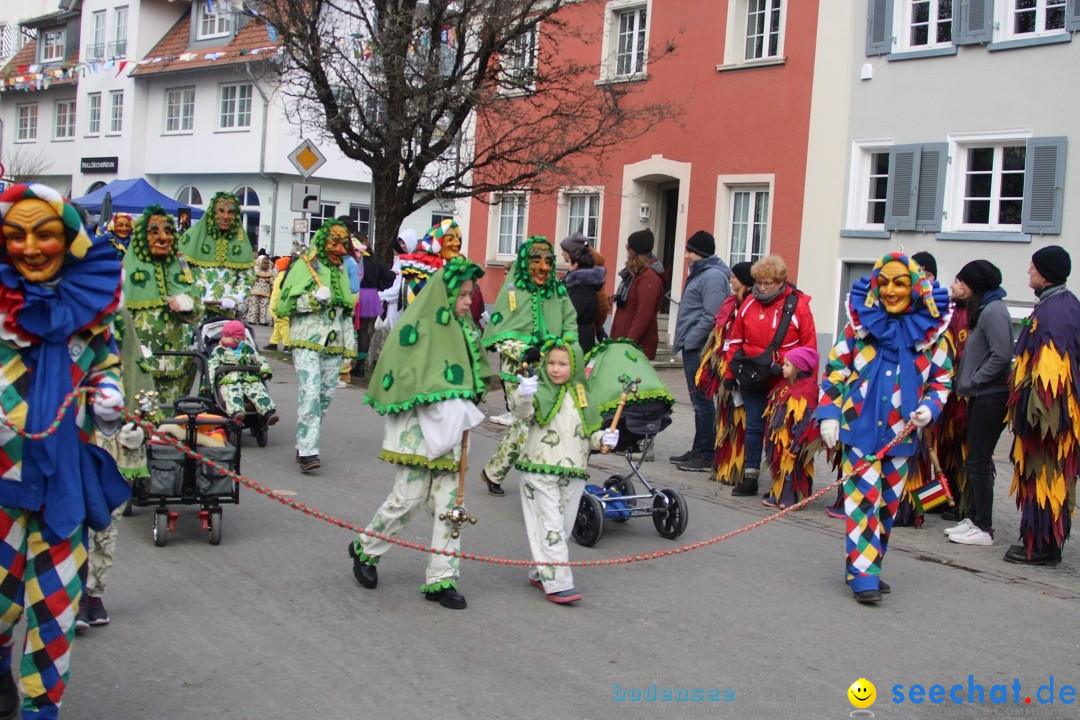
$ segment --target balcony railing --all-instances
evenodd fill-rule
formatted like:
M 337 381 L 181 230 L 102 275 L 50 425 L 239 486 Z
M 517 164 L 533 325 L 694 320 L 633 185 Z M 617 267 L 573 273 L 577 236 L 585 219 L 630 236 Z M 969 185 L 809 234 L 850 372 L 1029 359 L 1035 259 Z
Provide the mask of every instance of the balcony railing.
M 108 43 L 107 53 L 109 57 L 118 58 L 122 58 L 126 57 L 126 40 L 119 40 Z
M 86 46 L 85 55 L 85 60 L 102 60 L 105 56 L 105 43 L 99 43 Z

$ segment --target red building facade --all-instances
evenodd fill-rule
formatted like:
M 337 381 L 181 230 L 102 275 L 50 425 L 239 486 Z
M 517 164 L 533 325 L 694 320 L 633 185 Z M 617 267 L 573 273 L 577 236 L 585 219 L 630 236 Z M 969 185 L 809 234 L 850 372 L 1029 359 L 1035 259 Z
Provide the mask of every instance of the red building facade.
M 794 281 L 798 263 L 818 10 L 818 0 L 611 0 L 570 6 L 562 12 L 573 13 L 573 22 L 595 28 L 600 42 L 561 39 L 558 51 L 595 66 L 597 93 L 608 83 L 631 85 L 642 100 L 677 105 L 677 116 L 599 156 L 576 160 L 573 183 L 553 192 L 530 192 L 527 188 L 472 201 L 468 226 L 468 254 L 489 269 L 483 281 L 485 296 L 493 300 L 520 241 L 531 235 L 544 235 L 556 242 L 574 231 L 583 231 L 607 259 L 609 288 L 625 261 L 625 239 L 631 232 L 650 227 L 656 238 L 655 252 L 671 271 L 671 298 L 679 300 L 685 275 L 684 240 L 701 228 L 716 236 L 717 254 L 730 264 L 776 252 L 785 258 Z M 538 44 L 549 42 L 541 25 Z

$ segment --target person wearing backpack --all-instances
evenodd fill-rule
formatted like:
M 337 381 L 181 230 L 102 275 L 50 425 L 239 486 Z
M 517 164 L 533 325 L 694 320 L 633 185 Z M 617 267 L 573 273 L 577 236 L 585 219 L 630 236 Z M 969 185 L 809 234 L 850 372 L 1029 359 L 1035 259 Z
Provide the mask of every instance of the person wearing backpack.
M 816 348 L 816 326 L 809 306 L 810 297 L 789 283 L 786 263 L 779 255 L 769 255 L 756 262 L 750 270 L 755 283 L 750 296 L 738 309 L 725 353 L 727 362 L 724 384 L 730 389 L 739 388 L 746 411 L 745 468 L 742 482 L 732 489 L 732 496 L 752 496 L 757 494 L 762 452 L 766 409 L 769 392 L 782 381 L 781 368 L 785 355 L 795 347 Z

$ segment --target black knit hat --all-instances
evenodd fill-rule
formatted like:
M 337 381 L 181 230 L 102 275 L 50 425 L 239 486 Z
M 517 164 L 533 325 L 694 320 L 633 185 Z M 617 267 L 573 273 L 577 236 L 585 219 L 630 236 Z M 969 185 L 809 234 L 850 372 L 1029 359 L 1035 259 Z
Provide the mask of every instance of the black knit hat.
M 957 274 L 956 278 L 964 282 L 974 294 L 979 295 L 999 287 L 1002 281 L 1002 275 L 999 269 L 989 261 L 982 259 L 968 262 Z
M 752 263 L 747 261 L 743 261 L 735 264 L 731 266 L 731 274 L 738 279 L 744 286 L 751 287 L 756 283 L 751 273 Z
M 703 230 L 699 230 L 692 235 L 687 242 L 686 249 L 703 257 L 708 257 L 714 255 L 715 251 L 715 239 L 711 234 Z
M 627 247 L 632 250 L 641 255 L 646 255 L 652 252 L 654 245 L 654 239 L 652 231 L 648 229 L 632 232 L 627 239 Z
M 938 274 L 936 260 L 933 255 L 926 251 L 922 251 L 913 254 L 910 259 L 918 264 L 926 272 L 933 275 L 936 278 Z
M 1055 245 L 1051 245 L 1036 251 L 1033 255 L 1031 261 L 1041 276 L 1048 282 L 1055 285 L 1065 283 L 1071 272 L 1071 259 L 1069 253 L 1062 247 Z

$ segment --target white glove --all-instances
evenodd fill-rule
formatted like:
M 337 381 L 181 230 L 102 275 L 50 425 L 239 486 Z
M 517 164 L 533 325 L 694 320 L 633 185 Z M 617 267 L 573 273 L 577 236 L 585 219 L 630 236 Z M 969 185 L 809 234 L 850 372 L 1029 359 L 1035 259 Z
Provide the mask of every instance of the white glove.
M 910 418 L 916 427 L 921 428 L 925 427 L 930 424 L 932 417 L 931 411 L 928 407 L 920 405 L 915 411 L 911 413 Z
M 221 309 L 226 310 L 233 310 L 236 306 L 236 302 L 233 298 L 229 297 L 223 297 L 220 301 L 220 305 Z
M 608 448 L 613 449 L 617 446 L 620 435 L 619 430 L 606 429 L 603 433 L 602 440 L 602 445 Z
M 535 376 L 528 377 L 518 376 L 518 389 L 521 395 L 526 398 L 530 398 L 537 393 L 539 382 L 539 378 Z
M 123 404 L 123 395 L 117 388 L 110 386 L 100 386 L 93 401 L 93 408 L 97 418 L 105 422 L 112 422 L 117 420 L 121 417 L 120 413 L 116 408 Z
M 145 438 L 145 434 L 142 428 L 133 422 L 127 424 L 122 427 L 118 434 L 118 440 L 120 445 L 128 449 L 134 450 L 140 448 Z
M 828 449 L 833 449 L 837 444 L 839 436 L 839 421 L 835 419 L 826 419 L 821 421 L 819 426 L 821 438 Z
M 331 297 L 331 291 L 329 287 L 325 286 L 321 286 L 315 291 L 314 296 L 317 301 L 321 303 L 325 303 L 329 301 Z

